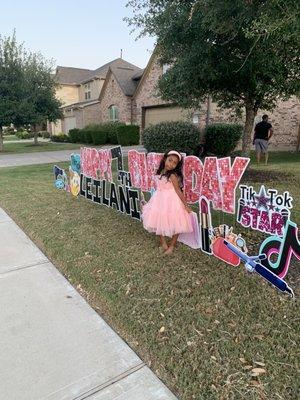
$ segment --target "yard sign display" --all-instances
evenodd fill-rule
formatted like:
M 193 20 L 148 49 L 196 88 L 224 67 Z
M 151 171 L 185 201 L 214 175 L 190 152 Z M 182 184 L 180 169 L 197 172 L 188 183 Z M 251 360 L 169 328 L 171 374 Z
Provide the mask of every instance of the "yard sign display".
M 293 200 L 288 191 L 280 194 L 275 190 L 261 186 L 259 192 L 255 192 L 252 186 L 238 185 L 251 159 L 244 157 L 236 157 L 232 163 L 230 157 L 219 158 L 215 157 L 206 157 L 203 162 L 195 156 L 185 156 L 183 161 L 184 191 L 188 203 L 198 205 L 199 213 L 191 213 L 193 233 L 179 235 L 179 241 L 205 253 L 216 257 L 233 266 L 238 266 L 242 260 L 248 272 L 255 272 L 280 290 L 293 296 L 293 292 L 283 279 L 287 273 L 292 255 L 300 260 L 300 248 L 297 225 L 290 220 Z M 128 172 L 124 168 L 122 148 L 118 146 L 109 149 L 81 148 L 80 154 L 72 154 L 68 174 L 58 166 L 54 166 L 55 187 L 70 192 L 74 196 L 81 196 L 92 202 L 112 208 L 137 220 L 141 220 L 144 200 L 143 192 L 155 193 L 156 187 L 156 173 L 163 154 L 155 153 L 141 153 L 135 150 L 128 151 Z M 236 214 L 235 203 L 238 204 L 236 217 L 238 223 L 244 227 L 260 231 L 270 235 L 260 246 L 258 254 L 254 256 L 249 256 L 244 238 L 239 234 L 233 232 L 233 228 L 225 224 L 214 226 L 211 210 L 218 210 L 223 213 Z M 112 163 L 117 164 L 117 177 L 113 180 Z M 236 197 L 237 190 L 240 196 L 237 202 Z

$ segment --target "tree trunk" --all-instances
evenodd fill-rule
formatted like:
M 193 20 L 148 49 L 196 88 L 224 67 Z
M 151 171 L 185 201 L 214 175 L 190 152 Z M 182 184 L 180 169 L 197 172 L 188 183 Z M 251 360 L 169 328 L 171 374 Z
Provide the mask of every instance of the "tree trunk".
M 243 155 L 248 156 L 250 152 L 252 140 L 252 135 L 253 129 L 254 119 L 257 113 L 257 111 L 254 107 L 254 101 L 250 100 L 249 99 L 246 103 L 245 107 L 246 111 L 246 119 L 244 127 L 244 131 L 242 143 L 242 151 Z
M 298 131 L 298 137 L 296 151 L 299 152 L 300 150 L 300 124 L 299 122 Z
M 3 152 L 4 151 L 3 134 L 2 126 L 0 126 L 0 152 Z
M 38 145 L 39 144 L 38 141 L 38 132 L 36 130 L 36 124 L 33 125 L 34 135 L 34 145 Z

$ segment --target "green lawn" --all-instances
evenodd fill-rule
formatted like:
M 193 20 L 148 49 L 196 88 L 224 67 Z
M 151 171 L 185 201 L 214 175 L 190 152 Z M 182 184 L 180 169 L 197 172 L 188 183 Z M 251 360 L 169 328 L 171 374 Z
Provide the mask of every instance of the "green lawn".
M 68 150 L 78 149 L 83 145 L 79 144 L 69 143 L 41 142 L 36 146 L 30 142 L 11 143 L 7 142 L 9 143 L 4 143 L 4 151 L 0 153 L 0 157 L 4 154 L 21 153 L 25 153 L 42 152 L 47 151 Z
M 15 135 L 6 135 L 2 138 L 4 138 L 4 142 L 14 141 L 17 140 L 21 140 Z
M 140 223 L 103 206 L 97 205 L 54 189 L 51 164 L 16 168 L 0 168 L 0 204 L 37 244 L 87 300 L 110 324 L 181 399 L 218 400 L 222 399 L 279 400 L 297 399 L 297 369 L 299 342 L 299 307 L 298 300 L 293 301 L 265 283 L 257 275 L 247 275 L 243 267 L 232 267 L 180 244 L 173 257 L 168 258 L 160 254 L 155 237 L 145 231 Z M 268 186 L 280 190 L 290 190 L 296 199 L 300 199 L 300 163 L 298 158 L 282 163 L 280 159 L 268 167 L 262 167 L 255 175 L 248 174 L 247 182 L 258 188 L 257 176 Z M 287 280 L 295 290 L 296 298 L 300 296 L 299 263 L 293 260 Z M 247 241 L 257 245 L 258 234 L 248 231 Z M 266 372 L 253 377 L 253 367 L 262 368 Z M 293 173 L 287 174 L 286 164 Z M 282 169 L 285 173 L 284 178 L 279 174 Z M 299 203 L 295 202 L 295 206 L 299 211 Z M 299 213 L 295 220 L 300 223 Z M 61 163 L 67 169 L 68 163 Z

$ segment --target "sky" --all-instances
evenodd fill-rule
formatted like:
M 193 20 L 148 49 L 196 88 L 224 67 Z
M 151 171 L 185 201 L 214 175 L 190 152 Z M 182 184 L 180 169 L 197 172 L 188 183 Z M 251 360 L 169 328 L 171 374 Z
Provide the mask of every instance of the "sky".
M 136 40 L 138 32 L 130 33 L 132 29 L 122 18 L 132 15 L 132 9 L 125 7 L 127 0 L 45 0 L 0 0 L 1 17 L 0 30 L 0 36 L 11 36 L 15 28 L 18 43 L 23 42 L 26 48 L 35 52 L 40 51 L 45 58 L 54 60 L 56 65 L 82 68 L 95 69 L 112 60 L 120 57 L 120 49 L 123 49 L 123 58 L 141 68 L 146 66 L 154 47 L 155 39 L 150 37 Z

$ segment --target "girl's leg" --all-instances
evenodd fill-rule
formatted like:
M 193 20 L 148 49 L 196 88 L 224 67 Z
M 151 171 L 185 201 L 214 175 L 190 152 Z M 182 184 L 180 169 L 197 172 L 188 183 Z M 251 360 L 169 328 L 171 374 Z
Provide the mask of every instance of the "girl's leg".
M 165 237 L 161 235 L 160 236 L 160 246 L 163 250 L 167 250 L 168 249 L 168 245 Z
M 176 234 L 175 236 L 174 234 L 171 240 L 168 248 L 165 252 L 165 254 L 171 254 L 173 251 L 178 239 L 179 234 Z

